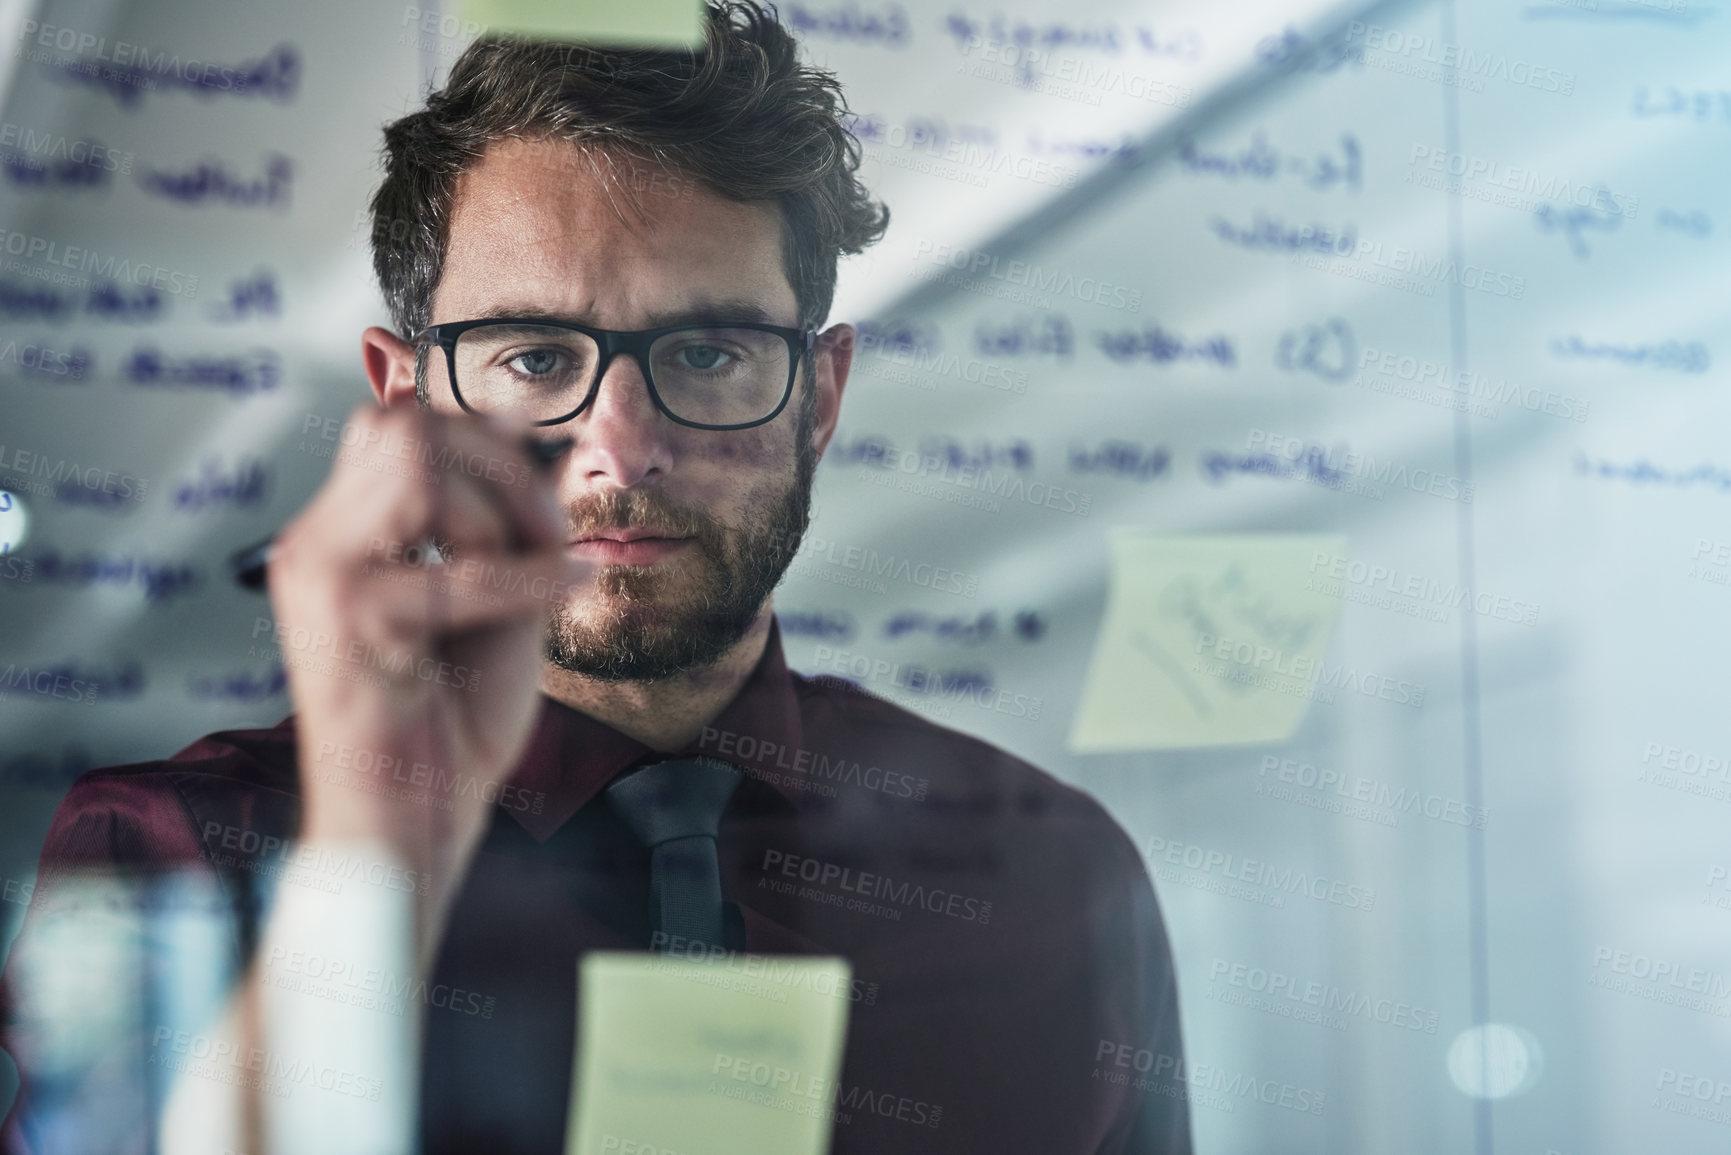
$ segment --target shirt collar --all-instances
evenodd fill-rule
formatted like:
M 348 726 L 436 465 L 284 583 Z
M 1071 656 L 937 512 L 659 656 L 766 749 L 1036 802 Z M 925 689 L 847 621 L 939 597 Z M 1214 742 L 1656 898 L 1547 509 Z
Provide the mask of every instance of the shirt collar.
M 804 742 L 798 695 L 784 656 L 777 620 L 772 616 L 763 654 L 735 697 L 692 743 L 672 754 L 658 752 L 612 727 L 544 695 L 536 729 L 512 779 L 513 796 L 498 801 L 537 841 L 544 842 L 615 778 L 633 765 L 670 757 L 706 755 L 724 759 L 746 770 L 797 807 L 805 796 L 790 785 L 798 776 L 776 769 L 793 767 Z

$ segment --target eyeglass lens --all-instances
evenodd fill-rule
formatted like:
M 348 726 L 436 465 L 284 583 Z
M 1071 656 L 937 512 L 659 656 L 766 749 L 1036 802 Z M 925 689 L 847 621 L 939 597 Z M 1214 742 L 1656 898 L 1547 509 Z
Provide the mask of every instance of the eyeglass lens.
M 652 385 L 668 410 L 682 420 L 709 425 L 741 424 L 763 419 L 781 404 L 792 373 L 788 343 L 776 333 L 744 328 L 700 327 L 664 334 L 651 344 L 647 358 Z M 460 396 L 471 409 L 483 412 L 514 412 L 534 421 L 555 419 L 576 409 L 594 382 L 601 353 L 596 340 L 582 333 L 553 327 L 503 323 L 469 328 L 456 339 L 454 364 Z

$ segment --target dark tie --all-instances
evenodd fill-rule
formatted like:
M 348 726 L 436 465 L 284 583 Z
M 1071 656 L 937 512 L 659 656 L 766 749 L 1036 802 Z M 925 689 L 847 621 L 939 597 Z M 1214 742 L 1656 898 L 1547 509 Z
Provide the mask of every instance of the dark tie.
M 651 903 L 652 945 L 666 952 L 678 944 L 683 953 L 691 942 L 720 948 L 728 946 L 716 843 L 720 817 L 741 779 L 740 770 L 717 759 L 700 757 L 662 761 L 625 773 L 605 789 L 610 803 L 651 852 Z

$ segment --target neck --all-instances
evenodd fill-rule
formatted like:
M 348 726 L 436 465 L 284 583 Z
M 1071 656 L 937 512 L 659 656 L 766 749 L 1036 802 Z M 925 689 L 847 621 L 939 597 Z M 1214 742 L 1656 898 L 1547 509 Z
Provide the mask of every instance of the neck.
M 549 697 L 602 722 L 659 752 L 674 752 L 692 743 L 737 695 L 762 656 L 768 639 L 773 610 L 768 600 L 746 633 L 713 664 L 651 683 L 599 681 L 544 662 L 541 688 Z

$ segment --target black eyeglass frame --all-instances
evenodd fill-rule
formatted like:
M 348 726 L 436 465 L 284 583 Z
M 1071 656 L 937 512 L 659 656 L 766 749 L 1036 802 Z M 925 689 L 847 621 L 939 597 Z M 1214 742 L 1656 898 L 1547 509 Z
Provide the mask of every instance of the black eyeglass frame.
M 685 427 L 718 431 L 733 431 L 757 427 L 773 420 L 785 409 L 802 363 L 815 349 L 817 331 L 814 327 L 797 328 L 745 321 L 699 321 L 635 331 L 615 331 L 541 317 L 493 317 L 440 324 L 425 328 L 412 342 L 417 348 L 437 344 L 445 351 L 450 389 L 463 411 L 478 415 L 487 411 L 472 409 L 461 394 L 455 363 L 455 347 L 461 335 L 470 329 L 499 324 L 530 326 L 574 331 L 592 338 L 601 350 L 595 375 L 582 401 L 568 413 L 560 417 L 531 422 L 536 426 L 550 426 L 572 420 L 594 401 L 605 373 L 616 356 L 627 353 L 637 362 L 655 407 L 669 419 Z M 768 415 L 750 422 L 721 425 L 693 422 L 671 412 L 656 390 L 647 355 L 654 341 L 669 334 L 692 329 L 745 329 L 776 334 L 787 343 L 790 354 L 789 375 L 780 401 Z

